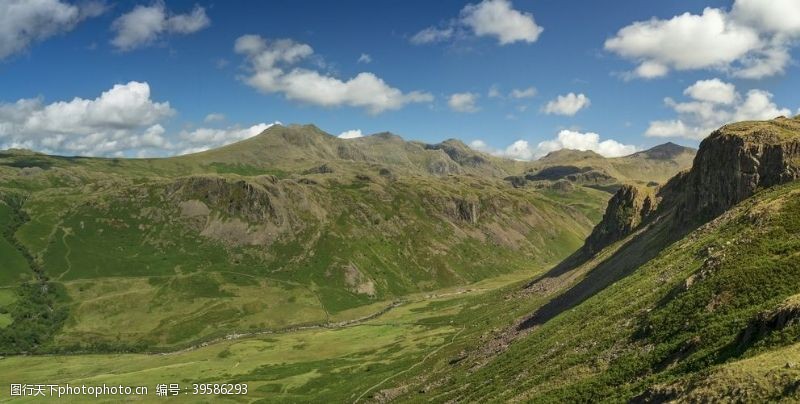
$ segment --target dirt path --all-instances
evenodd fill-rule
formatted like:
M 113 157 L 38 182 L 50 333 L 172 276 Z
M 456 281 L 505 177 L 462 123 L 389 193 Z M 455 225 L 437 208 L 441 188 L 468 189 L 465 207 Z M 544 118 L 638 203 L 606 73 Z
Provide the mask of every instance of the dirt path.
M 361 325 L 366 322 L 377 318 L 406 303 L 405 301 L 396 301 L 377 312 L 359 318 L 333 323 L 318 324 L 302 326 L 296 326 L 284 329 L 274 330 L 265 330 L 238 334 L 236 333 L 213 339 L 183 349 L 167 352 L 149 353 L 149 354 L 172 355 L 189 352 L 226 341 L 255 337 L 263 335 L 268 335 L 283 334 L 316 329 L 336 329 L 357 326 Z
M 72 268 L 72 265 L 69 257 L 71 253 L 71 248 L 67 242 L 66 238 L 71 235 L 71 231 L 67 228 L 62 227 L 63 235 L 61 239 L 62 242 L 65 247 L 66 251 L 65 256 L 64 254 L 64 259 L 67 265 L 66 271 L 62 272 L 56 280 L 61 281 L 63 277 L 69 273 Z
M 414 364 L 410 367 L 402 371 L 396 373 L 382 380 L 378 383 L 370 387 L 363 392 L 354 400 L 354 404 L 359 402 L 366 395 L 390 380 L 396 377 L 409 372 L 421 365 L 434 355 L 446 347 L 452 344 L 468 327 L 464 326 L 458 332 L 453 335 L 448 343 L 441 345 L 437 348 L 429 353 L 418 362 Z

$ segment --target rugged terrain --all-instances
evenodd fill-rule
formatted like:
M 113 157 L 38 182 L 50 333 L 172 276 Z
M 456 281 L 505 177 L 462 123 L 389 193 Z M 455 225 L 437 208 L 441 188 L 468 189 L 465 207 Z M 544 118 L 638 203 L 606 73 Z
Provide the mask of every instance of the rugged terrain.
M 529 314 L 484 334 L 437 361 L 428 362 L 436 370 L 405 379 L 383 393 L 409 400 L 460 401 L 498 400 L 556 402 L 770 401 L 797 400 L 798 322 L 797 297 L 800 292 L 800 181 L 800 119 L 779 118 L 771 121 L 734 123 L 716 131 L 703 141 L 691 170 L 678 175 L 656 191 L 624 186 L 612 199 L 601 222 L 581 249 L 551 270 L 517 290 L 510 290 L 505 299 L 533 308 Z
M 168 159 L 106 159 L 50 156 L 22 150 L 0 151 L 0 250 L 4 265 L 0 280 L 0 349 L 13 356 L 0 360 L 0 378 L 32 382 L 116 382 L 153 384 L 170 380 L 248 381 L 252 396 L 292 401 L 369 399 L 423 368 L 423 364 L 529 314 L 546 301 L 510 299 L 506 294 L 577 251 L 603 215 L 603 207 L 617 189 L 640 189 L 655 196 L 657 184 L 689 166 L 694 150 L 666 144 L 628 157 L 605 159 L 587 152 L 561 151 L 534 162 L 510 161 L 474 151 L 456 139 L 434 144 L 407 141 L 388 132 L 345 141 L 310 126 L 274 126 L 258 136 L 219 149 Z M 634 229 L 644 217 L 617 230 L 623 233 Z M 55 359 L 61 366 L 44 365 Z M 14 356 L 21 353 L 52 355 Z
M 219 149 L 168 159 L 106 159 L 48 156 L 19 149 L 0 153 L 0 199 L 3 261 L 0 337 L 2 352 L 118 352 L 172 350 L 231 334 L 328 324 L 359 318 L 372 307 L 385 306 L 412 293 L 441 289 L 553 264 L 576 250 L 599 218 L 608 193 L 574 179 L 567 188 L 558 185 L 565 179 L 535 181 L 535 185 L 514 187 L 504 178 L 534 169 L 527 163 L 501 159 L 472 150 L 456 139 L 433 145 L 407 141 L 388 132 L 344 141 L 313 126 L 275 126 L 255 137 Z M 634 155 L 629 160 L 677 172 L 683 165 L 681 157 Z M 596 159 L 579 164 L 615 164 Z M 624 176 L 607 184 L 618 184 L 629 180 Z M 570 162 L 562 156 L 557 164 Z

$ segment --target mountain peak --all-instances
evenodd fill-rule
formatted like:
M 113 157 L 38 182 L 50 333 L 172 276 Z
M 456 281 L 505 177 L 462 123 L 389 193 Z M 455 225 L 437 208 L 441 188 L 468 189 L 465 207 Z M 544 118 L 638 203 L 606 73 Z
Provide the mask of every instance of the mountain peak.
M 562 149 L 548 153 L 539 159 L 541 161 L 556 161 L 562 159 L 567 159 L 576 160 L 585 159 L 604 158 L 603 156 L 593 151 L 589 150 L 584 151 L 571 149 Z
M 679 145 L 672 142 L 668 142 L 663 144 L 655 146 L 651 148 L 634 154 L 633 156 L 643 157 L 652 159 L 667 160 L 672 159 L 685 153 L 695 154 L 697 150 L 695 149 Z

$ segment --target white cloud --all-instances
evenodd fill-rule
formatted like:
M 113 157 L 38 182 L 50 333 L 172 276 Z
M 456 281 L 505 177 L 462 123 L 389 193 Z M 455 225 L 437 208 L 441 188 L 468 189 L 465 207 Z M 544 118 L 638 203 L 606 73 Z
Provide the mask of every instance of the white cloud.
M 181 150 L 176 154 L 186 154 L 200 152 L 250 138 L 259 134 L 272 126 L 281 123 L 276 121 L 272 123 L 261 123 L 244 128 L 237 125 L 229 127 L 225 129 L 199 128 L 190 131 L 184 130 L 179 135 L 181 144 L 173 148 Z
M 536 42 L 543 29 L 537 25 L 532 14 L 518 11 L 512 8 L 511 2 L 507 0 L 485 0 L 478 4 L 465 6 L 461 13 L 461 21 L 467 26 L 478 36 L 491 36 L 497 38 L 500 45 L 505 45 L 520 41 L 529 43 Z
M 518 140 L 503 149 L 496 149 L 489 146 L 482 140 L 475 140 L 469 144 L 473 149 L 485 152 L 498 156 L 519 160 L 530 160 L 544 156 L 548 153 L 564 149 L 568 149 L 585 151 L 590 150 L 606 157 L 616 157 L 628 155 L 637 151 L 636 146 L 623 144 L 611 139 L 601 141 L 599 135 L 591 132 L 585 133 L 568 130 L 561 130 L 556 138 L 538 143 L 535 147 L 525 140 Z
M 417 45 L 441 42 L 452 38 L 455 32 L 455 29 L 451 27 L 444 28 L 428 27 L 418 32 L 410 38 L 411 43 Z
M 13 103 L 0 103 L 0 149 L 11 148 L 25 148 L 52 154 L 92 156 L 165 156 L 200 151 L 224 145 L 257 135 L 279 121 L 271 124 L 262 123 L 243 128 L 237 125 L 223 129 L 201 128 L 182 131 L 171 140 L 162 124 L 175 113 L 168 102 L 156 102 L 151 99 L 150 85 L 145 82 L 131 82 L 116 85 L 93 99 L 78 98 L 46 104 L 40 99 L 21 99 Z M 221 116 L 221 114 L 209 114 L 208 118 Z
M 773 95 L 766 91 L 756 89 L 748 91 L 744 97 L 737 92 L 733 84 L 723 82 L 717 79 L 699 81 L 687 88 L 683 93 L 692 100 L 684 102 L 677 102 L 670 98 L 665 98 L 665 103 L 676 112 L 677 118 L 673 119 L 652 121 L 644 135 L 654 137 L 681 137 L 698 140 L 705 137 L 722 125 L 732 122 L 748 120 L 763 120 L 772 119 L 778 116 L 789 116 L 792 111 L 786 108 L 779 108 L 772 100 Z
M 70 31 L 84 19 L 97 16 L 103 13 L 107 7 L 101 2 L 86 2 L 80 5 L 75 5 L 59 0 L 5 0 L 0 3 L 0 61 L 14 54 L 25 51 L 31 45 L 56 35 Z
M 445 41 L 453 38 L 464 37 L 470 35 L 495 37 L 500 45 L 506 45 L 518 42 L 532 43 L 537 41 L 539 36 L 543 32 L 543 28 L 536 24 L 534 17 L 531 13 L 516 11 L 509 0 L 484 0 L 479 3 L 466 5 L 461 11 L 458 18 L 450 21 L 440 27 L 429 27 L 422 30 L 413 35 L 410 40 L 414 44 L 426 44 Z
M 793 35 L 800 34 L 800 2 L 793 0 L 736 0 L 731 14 L 738 20 L 756 27 L 764 31 Z
M 339 137 L 337 138 L 346 139 L 351 139 L 363 137 L 362 131 L 359 129 L 355 129 L 357 130 L 350 130 L 343 132 L 337 136 Z
M 569 116 L 573 116 L 582 109 L 587 108 L 591 103 L 590 99 L 583 94 L 568 93 L 570 94 L 556 97 L 558 98 L 549 102 L 543 107 L 542 111 L 547 114 L 553 114 Z
M 110 42 L 120 51 L 128 51 L 153 44 L 162 35 L 167 33 L 188 34 L 196 32 L 210 26 L 210 21 L 203 7 L 197 6 L 189 13 L 183 14 L 172 14 L 166 9 L 163 2 L 157 2 L 150 6 L 138 5 L 131 11 L 117 18 L 112 25 L 112 29 L 115 33 L 115 37 Z
M 492 85 L 489 89 L 486 95 L 490 98 L 502 98 L 502 94 L 499 89 L 496 85 Z
M 735 77 L 750 79 L 757 79 L 774 76 L 783 73 L 786 66 L 791 62 L 791 57 L 788 50 L 782 45 L 778 45 L 777 47 L 760 50 L 746 57 L 741 60 L 741 66 L 731 73 Z
M 167 102 L 159 103 L 151 100 L 148 83 L 130 82 L 115 86 L 94 99 L 75 98 L 70 101 L 60 101 L 45 105 L 41 99 L 22 99 L 10 104 L 0 104 L 0 144 L 3 148 L 18 145 L 46 152 L 87 155 L 113 155 L 118 152 L 139 148 L 165 148 L 168 143 L 163 137 L 164 130 L 160 122 L 173 115 L 174 111 Z
M 448 100 L 448 105 L 453 111 L 465 113 L 473 113 L 478 111 L 479 109 L 476 104 L 479 97 L 480 96 L 476 93 L 463 92 L 465 93 L 455 93 L 450 96 Z
M 224 121 L 227 117 L 223 114 L 219 113 L 210 113 L 204 118 L 204 122 L 208 123 Z
M 733 116 L 733 121 L 758 120 L 766 120 L 773 119 L 779 116 L 791 116 L 791 110 L 787 108 L 779 108 L 772 100 L 773 94 L 766 91 L 754 89 L 749 91 L 743 102 L 736 107 Z
M 359 63 L 363 63 L 368 64 L 372 62 L 372 58 L 369 54 L 363 53 L 359 56 L 359 57 L 357 61 Z
M 235 51 L 245 56 L 250 75 L 243 79 L 249 85 L 265 93 L 281 93 L 288 99 L 314 105 L 327 107 L 348 106 L 365 108 L 370 114 L 377 114 L 385 111 L 398 109 L 410 103 L 431 102 L 433 98 L 432 94 L 416 91 L 405 93 L 398 89 L 391 87 L 373 73 L 363 72 L 346 81 L 305 68 L 292 66 L 314 55 L 313 50 L 309 45 L 296 42 L 290 39 L 268 40 L 256 35 L 243 35 L 236 40 Z
M 537 89 L 533 87 L 529 87 L 524 89 L 513 89 L 510 94 L 510 97 L 517 99 L 530 98 L 534 98 L 537 94 Z
M 684 94 L 696 100 L 722 104 L 732 104 L 736 98 L 736 90 L 733 84 L 723 82 L 716 78 L 709 80 L 701 80 L 689 87 L 684 92 Z
M 650 79 L 662 77 L 666 76 L 669 72 L 669 68 L 660 62 L 656 62 L 651 60 L 647 60 L 642 62 L 633 72 L 627 74 L 625 78 L 634 78 L 638 77 L 646 79 Z
M 568 149 L 584 151 L 593 151 L 605 157 L 616 157 L 628 155 L 637 151 L 636 147 L 632 145 L 626 145 L 611 139 L 600 141 L 600 136 L 596 133 L 589 132 L 584 133 L 568 130 L 561 130 L 558 135 L 557 138 L 539 143 L 537 148 L 539 154 L 544 154 L 563 149 Z
M 755 79 L 782 74 L 791 60 L 788 48 L 796 43 L 795 39 L 800 35 L 800 3 L 795 0 L 736 0 L 731 12 L 716 8 L 706 8 L 701 15 L 686 13 L 670 18 L 636 22 L 620 29 L 616 35 L 605 42 L 605 49 L 638 63 L 636 69 L 622 76 L 626 78 L 638 77 L 648 79 L 666 76 L 670 70 L 713 69 L 726 72 L 736 77 Z

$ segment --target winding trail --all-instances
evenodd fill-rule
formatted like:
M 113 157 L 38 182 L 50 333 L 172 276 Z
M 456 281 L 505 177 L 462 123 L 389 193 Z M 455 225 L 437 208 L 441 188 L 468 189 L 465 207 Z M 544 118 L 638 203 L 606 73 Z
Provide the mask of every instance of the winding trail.
M 61 240 L 67 252 L 64 255 L 64 259 L 67 265 L 66 271 L 62 272 L 56 280 L 61 281 L 63 277 L 69 273 L 72 269 L 72 265 L 69 257 L 72 251 L 69 245 L 66 240 L 67 237 L 71 235 L 67 228 L 62 228 L 63 235 Z
M 390 380 L 396 377 L 411 371 L 421 365 L 431 357 L 446 347 L 452 344 L 468 327 L 464 326 L 458 332 L 453 335 L 448 343 L 441 345 L 434 350 L 430 352 L 418 362 L 414 364 L 410 367 L 404 370 L 387 377 L 376 384 L 370 387 L 363 392 L 354 400 L 354 404 L 359 402 L 365 395 L 379 387 Z
M 406 301 L 396 301 L 377 312 L 359 318 L 333 323 L 316 324 L 310 325 L 289 327 L 284 329 L 255 331 L 255 332 L 240 333 L 229 334 L 223 337 L 219 337 L 183 349 L 167 352 L 150 352 L 144 354 L 174 355 L 189 352 L 225 341 L 229 341 L 266 335 L 284 334 L 302 331 L 320 329 L 336 329 L 357 326 L 361 325 L 366 322 L 377 318 L 406 303 Z

